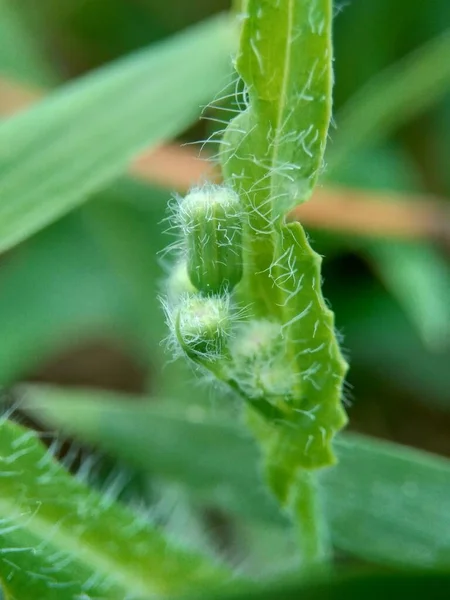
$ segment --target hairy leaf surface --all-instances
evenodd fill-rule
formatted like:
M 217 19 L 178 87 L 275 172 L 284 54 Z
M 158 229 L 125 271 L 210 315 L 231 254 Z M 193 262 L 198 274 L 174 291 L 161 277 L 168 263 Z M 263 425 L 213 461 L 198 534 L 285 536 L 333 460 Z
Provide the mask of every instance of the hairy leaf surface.
M 285 503 L 299 467 L 318 468 L 335 462 L 330 442 L 334 435 L 347 422 L 341 403 L 343 379 L 347 368 L 335 336 L 333 315 L 324 302 L 321 287 L 320 258 L 311 248 L 300 224 L 285 224 L 286 212 L 295 205 L 308 199 L 321 169 L 331 111 L 332 58 L 331 43 L 332 6 L 330 0 L 287 0 L 276 2 L 248 0 L 245 9 L 240 48 L 236 67 L 245 84 L 248 96 L 247 108 L 231 122 L 225 134 L 222 152 L 222 164 L 225 178 L 238 192 L 248 211 L 244 249 L 244 278 L 238 289 L 238 301 L 247 305 L 252 316 L 280 323 L 285 349 L 284 361 L 293 373 L 290 391 L 268 400 L 280 410 L 272 421 L 250 414 L 250 422 L 265 451 L 267 471 L 271 486 L 281 501 Z
M 114 502 L 114 486 L 101 496 L 68 474 L 45 448 L 36 433 L 3 419 L 0 426 L 0 578 L 10 598 L 17 600 L 28 600 L 32 597 L 44 600 L 65 600 L 99 598 L 120 600 L 136 598 L 145 598 L 183 592 L 197 585 L 219 584 L 225 576 L 222 570 L 190 552 L 173 548 L 149 522 L 147 516 L 134 514 Z

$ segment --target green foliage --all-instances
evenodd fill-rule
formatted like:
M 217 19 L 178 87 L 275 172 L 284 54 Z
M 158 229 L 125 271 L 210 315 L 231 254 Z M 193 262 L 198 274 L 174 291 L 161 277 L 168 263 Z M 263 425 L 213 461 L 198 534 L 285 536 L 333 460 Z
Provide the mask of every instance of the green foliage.
M 300 223 L 285 223 L 286 211 L 310 196 L 322 164 L 331 110 L 331 4 L 330 0 L 277 3 L 249 0 L 245 8 L 236 68 L 245 88 L 243 93 L 246 109 L 230 122 L 225 132 L 221 160 L 225 180 L 239 196 L 243 220 L 242 245 L 244 274 L 232 298 L 226 277 L 217 283 L 216 278 L 222 267 L 210 265 L 215 257 L 218 264 L 231 261 L 222 255 L 224 246 L 216 232 L 215 209 L 197 211 L 198 229 L 194 235 L 181 226 L 191 283 L 199 288 L 200 296 L 194 300 L 182 297 L 179 308 L 167 305 L 168 322 L 179 344 L 189 358 L 237 392 L 251 408 L 247 420 L 264 452 L 268 484 L 283 506 L 292 504 L 294 514 L 302 523 L 301 535 L 304 561 L 322 558 L 323 543 L 311 477 L 298 472 L 303 468 L 312 469 L 330 465 L 335 461 L 331 445 L 332 438 L 347 422 L 341 403 L 343 381 L 347 368 L 334 333 L 334 315 L 325 305 L 321 289 L 320 257 L 311 249 Z M 234 211 L 223 205 L 220 228 L 236 230 Z M 201 298 L 209 284 L 215 292 L 224 287 L 223 298 Z M 181 214 L 192 212 L 189 195 L 180 206 Z M 198 278 L 191 276 L 198 271 L 204 274 L 200 287 Z M 201 206 L 211 200 L 206 191 Z M 211 310 L 213 300 L 222 310 Z
M 381 596 L 389 600 L 395 600 L 404 593 L 411 599 L 421 599 L 425 595 L 433 600 L 446 600 L 450 583 L 450 576 L 446 573 L 409 573 L 389 574 L 376 572 L 367 574 L 352 575 L 344 577 L 324 577 L 323 581 L 296 582 L 291 581 L 269 587 L 260 585 L 244 588 L 241 593 L 217 596 L 215 600 L 268 600 L 274 598 L 281 598 L 285 600 L 296 600 L 300 597 L 306 597 L 311 600 L 323 600 L 358 599 L 362 597 L 368 600 L 377 600 Z
M 24 390 L 23 397 L 26 409 L 45 423 L 120 457 L 130 464 L 161 479 L 182 485 L 196 501 L 216 505 L 253 524 L 258 533 L 255 544 L 262 544 L 263 532 L 275 527 L 286 535 L 287 519 L 278 512 L 274 502 L 260 482 L 258 449 L 243 427 L 227 414 L 199 402 L 189 405 L 154 399 L 145 405 L 138 398 L 109 393 L 35 386 Z M 446 459 L 398 445 L 346 432 L 337 438 L 335 444 L 339 462 L 335 467 L 323 471 L 319 477 L 333 545 L 340 550 L 369 561 L 386 565 L 445 567 L 450 559 L 450 530 L 448 518 L 450 491 L 450 462 Z M 268 562 L 284 549 L 272 545 L 268 549 Z M 282 554 L 280 560 L 288 560 L 289 554 Z
M 343 376 L 346 368 L 333 335 L 333 315 L 324 305 L 320 289 L 320 258 L 311 250 L 300 224 L 283 224 L 286 211 L 309 196 L 321 167 L 331 109 L 331 2 L 288 2 L 283 5 L 248 2 L 248 17 L 244 22 L 237 68 L 248 89 L 249 108 L 231 122 L 225 134 L 223 164 L 225 176 L 238 191 L 247 206 L 248 222 L 244 246 L 245 276 L 237 299 L 250 305 L 253 315 L 280 322 L 285 351 L 284 361 L 289 363 L 295 378 L 288 393 L 278 399 L 285 426 L 267 427 L 265 423 L 257 424 L 258 435 L 268 447 L 268 468 L 274 489 L 285 499 L 289 488 L 288 482 L 298 466 L 315 467 L 332 462 L 330 439 L 346 420 L 339 403 Z M 302 61 L 295 61 L 294 56 L 302 56 Z
M 448 264 L 438 245 L 309 231 L 313 246 L 328 257 L 323 263 L 300 224 L 285 219 L 287 210 L 309 199 L 318 178 L 354 187 L 449 195 L 446 153 L 448 147 L 448 0 L 361 0 L 346 7 L 323 0 L 243 0 L 232 2 L 242 32 L 236 63 L 238 76 L 204 115 L 228 126 L 219 154 L 226 185 L 197 188 L 206 203 L 206 219 L 189 211 L 179 223 L 184 234 L 176 243 L 176 265 L 166 268 L 162 222 L 170 192 L 121 177 L 136 152 L 178 135 L 192 142 L 212 132 L 202 123 L 190 129 L 200 109 L 227 81 L 236 24 L 226 15 L 189 29 L 187 25 L 225 5 L 221 0 L 157 0 L 96 2 L 40 0 L 38 12 L 32 0 L 0 0 L 0 72 L 13 81 L 44 85 L 85 71 L 125 52 L 141 50 L 63 86 L 33 108 L 0 124 L 0 249 L 11 249 L 0 264 L 0 381 L 3 387 L 29 378 L 145 391 L 143 395 L 32 385 L 12 390 L 29 422 L 75 437 L 84 447 L 69 473 L 43 444 L 35 432 L 0 419 L 0 597 L 14 600 L 47 599 L 182 597 L 235 598 L 448 597 L 448 577 L 432 570 L 447 569 L 450 562 L 448 459 L 348 432 L 334 436 L 347 419 L 340 403 L 345 366 L 334 331 L 334 318 L 322 293 L 322 277 L 352 361 L 355 406 L 348 412 L 359 429 L 447 453 L 449 331 Z M 160 340 L 167 334 L 158 297 L 163 292 L 161 264 L 166 271 L 167 313 L 174 330 L 171 339 L 192 359 L 168 364 Z M 344 575 L 351 561 L 433 571 L 428 573 Z M 336 128 L 331 127 L 324 171 L 323 157 L 331 110 L 331 8 L 337 71 Z M 176 153 L 162 168 L 184 185 L 186 175 Z M 298 582 L 298 564 L 331 563 L 338 552 L 337 569 L 306 569 Z M 113 465 L 108 486 L 102 469 L 85 478 L 93 461 Z M 194 387 L 185 364 L 208 376 L 208 385 Z M 210 208 L 212 193 L 221 190 L 234 202 Z M 102 355 L 119 349 L 119 364 Z M 174 201 L 177 216 L 191 205 Z M 261 583 L 243 586 L 240 577 L 249 577 Z M 443 241 L 448 227 L 441 217 Z M 186 26 L 186 32 L 162 39 Z M 268 492 L 267 480 L 281 504 Z
M 442 58 L 450 53 L 450 31 L 446 30 L 443 34 L 373 79 L 351 99 L 338 115 L 339 125 L 332 148 L 327 157 L 332 170 L 352 159 L 362 147 L 374 145 L 382 139 L 393 129 L 397 128 L 417 114 L 425 110 L 447 92 L 450 87 L 450 67 Z
M 115 65 L 101 70 L 59 90 L 28 111 L 12 118 L 0 125 L 0 143 L 4 150 L 0 158 L 1 183 L 0 188 L 0 250 L 6 250 L 79 205 L 92 193 L 114 180 L 127 166 L 130 160 L 146 146 L 156 144 L 180 132 L 197 117 L 199 104 L 213 95 L 227 75 L 229 55 L 233 39 L 232 23 L 223 16 L 197 26 L 173 39 L 124 59 Z M 186 62 L 186 69 L 178 69 L 180 59 Z M 160 85 L 154 86 L 154 80 L 162 81 Z
M 248 181 L 241 182 L 243 190 L 253 192 L 255 208 L 262 210 L 262 215 L 271 215 L 277 218 L 284 217 L 289 209 L 308 198 L 321 169 L 331 111 L 332 60 L 331 37 L 331 2 L 310 0 L 299 2 L 291 0 L 281 3 L 248 0 L 236 67 L 247 88 L 249 107 L 232 122 L 225 135 L 225 147 L 222 161 L 225 177 L 232 181 L 242 173 Z
M 326 158 L 329 164 L 328 177 L 352 185 L 361 185 L 379 189 L 407 190 L 422 189 L 420 178 L 410 158 L 402 152 L 388 152 L 388 162 L 385 157 L 386 149 L 370 152 L 371 147 L 383 142 L 392 131 L 396 132 L 404 123 L 441 99 L 450 88 L 450 70 L 442 66 L 442 59 L 450 50 L 450 34 L 448 30 L 370 80 L 337 114 L 338 127 Z M 387 287 L 401 304 L 420 334 L 424 343 L 433 351 L 441 351 L 449 347 L 450 309 L 448 286 L 450 274 L 447 263 L 433 247 L 423 244 L 399 244 L 387 240 L 368 244 L 367 252 L 378 273 Z
M 9 597 L 19 599 L 27 597 L 71 599 L 78 595 L 87 598 L 144 598 L 150 595 L 168 595 L 183 591 L 192 586 L 216 585 L 226 577 L 219 567 L 211 566 L 193 553 L 171 548 L 167 541 L 150 525 L 145 515 L 137 515 L 115 504 L 114 484 L 100 496 L 66 472 L 37 438 L 37 434 L 3 419 L 0 429 L 0 474 L 2 481 L 0 508 L 0 575 Z

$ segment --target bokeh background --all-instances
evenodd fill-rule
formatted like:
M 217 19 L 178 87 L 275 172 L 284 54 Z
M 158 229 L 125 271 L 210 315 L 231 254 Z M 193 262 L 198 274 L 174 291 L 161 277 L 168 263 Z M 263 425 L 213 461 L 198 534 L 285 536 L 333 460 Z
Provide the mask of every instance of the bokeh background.
M 446 0 L 355 0 L 335 3 L 335 121 L 330 131 L 329 168 L 322 180 L 322 206 L 305 223 L 314 247 L 324 255 L 324 292 L 336 313 L 336 319 L 351 366 L 347 399 L 351 429 L 450 456 L 450 227 L 449 222 L 450 160 L 450 3 Z M 170 242 L 161 223 L 174 187 L 162 184 L 155 165 L 149 178 L 126 176 L 86 204 L 0 258 L 0 381 L 7 386 L 26 381 L 117 390 L 147 397 L 169 397 L 182 403 L 204 396 L 212 404 L 222 402 L 218 392 L 206 391 L 183 364 L 171 363 L 160 342 L 166 333 L 158 297 L 164 272 L 156 253 Z M 21 109 L 38 96 L 111 61 L 164 38 L 230 5 L 224 0 L 0 0 L 0 112 L 5 116 Z M 174 144 L 202 140 L 212 133 L 210 122 L 199 121 Z M 161 169 L 177 179 L 179 156 L 175 150 L 167 154 Z M 195 171 L 184 178 L 196 180 Z

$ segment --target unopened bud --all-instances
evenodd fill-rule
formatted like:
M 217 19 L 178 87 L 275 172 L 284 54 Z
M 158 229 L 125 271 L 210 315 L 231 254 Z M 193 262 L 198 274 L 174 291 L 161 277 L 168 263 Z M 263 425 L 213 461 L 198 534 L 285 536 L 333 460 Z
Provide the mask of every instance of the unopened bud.
M 248 321 L 241 325 L 237 330 L 230 346 L 230 355 L 232 359 L 232 367 L 234 378 L 238 383 L 240 388 L 250 397 L 256 398 L 261 397 L 270 398 L 280 396 L 286 399 L 292 395 L 295 379 L 295 375 L 292 370 L 292 366 L 285 352 L 285 344 L 281 332 L 281 325 L 277 322 L 264 319 Z
M 240 326 L 232 343 L 231 350 L 234 359 L 241 364 L 245 364 L 246 368 L 256 362 L 265 362 L 272 359 L 283 351 L 284 345 L 281 333 L 281 325 L 277 322 L 265 319 L 257 319 L 245 322 Z
M 196 354 L 208 359 L 213 359 L 221 356 L 227 339 L 230 334 L 231 325 L 229 299 L 227 295 L 221 296 L 185 296 L 178 305 L 175 323 L 176 336 L 180 345 L 187 354 Z
M 193 285 L 201 292 L 205 294 L 217 294 L 226 290 L 230 292 L 241 279 L 243 270 L 242 259 L 242 210 L 238 195 L 229 188 L 222 186 L 210 186 L 206 188 L 191 191 L 181 203 L 179 218 L 185 236 L 187 267 L 189 277 Z

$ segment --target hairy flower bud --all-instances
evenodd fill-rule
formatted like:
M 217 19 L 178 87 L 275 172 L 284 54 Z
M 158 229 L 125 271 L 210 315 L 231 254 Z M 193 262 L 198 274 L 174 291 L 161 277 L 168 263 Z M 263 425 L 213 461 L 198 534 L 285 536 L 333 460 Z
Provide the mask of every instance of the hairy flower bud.
M 296 377 L 291 364 L 285 352 L 285 344 L 281 332 L 281 325 L 277 322 L 264 319 L 256 319 L 244 323 L 236 330 L 235 335 L 230 345 L 230 354 L 232 361 L 232 368 L 233 376 L 240 388 L 251 398 L 270 398 L 280 396 L 287 399 L 291 396 Z
M 233 340 L 231 350 L 233 357 L 247 368 L 256 362 L 266 362 L 283 352 L 284 345 L 281 333 L 281 325 L 277 322 L 265 319 L 253 319 L 242 324 L 237 331 L 236 336 Z
M 230 332 L 231 324 L 229 300 L 228 294 L 221 296 L 185 296 L 178 305 L 175 317 L 175 331 L 177 339 L 184 351 L 189 355 L 195 354 L 208 359 L 213 359 L 222 355 L 223 349 Z
M 190 192 L 181 203 L 179 217 L 185 240 L 188 275 L 193 285 L 201 292 L 205 294 L 217 294 L 225 290 L 231 291 L 242 277 L 243 268 L 242 263 L 242 212 L 239 198 L 237 194 L 229 188 L 221 186 L 210 186 L 203 189 L 197 189 Z

